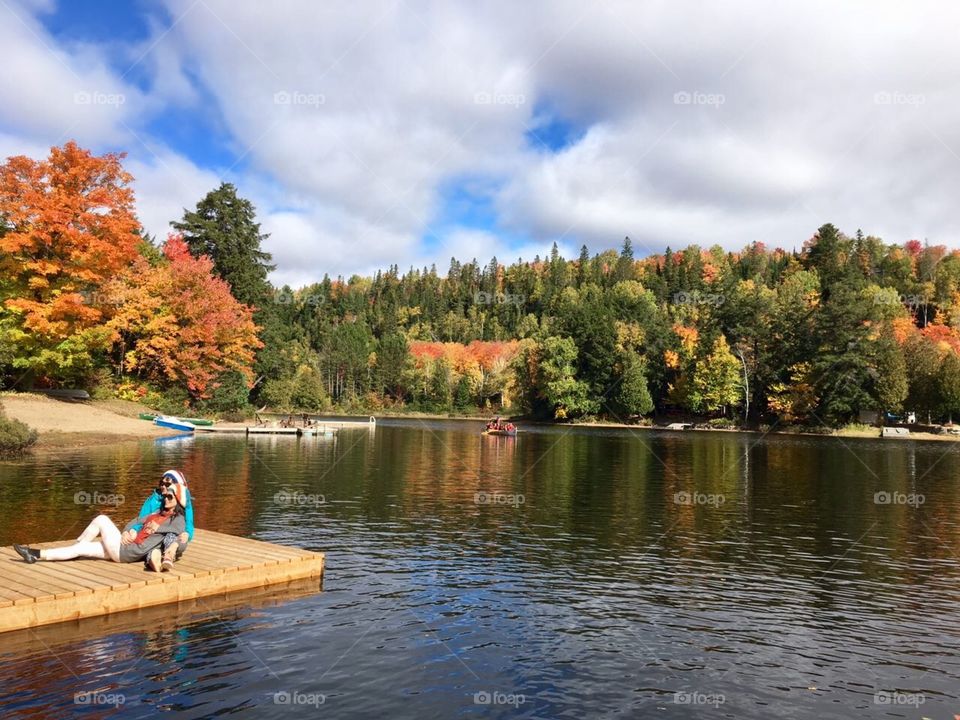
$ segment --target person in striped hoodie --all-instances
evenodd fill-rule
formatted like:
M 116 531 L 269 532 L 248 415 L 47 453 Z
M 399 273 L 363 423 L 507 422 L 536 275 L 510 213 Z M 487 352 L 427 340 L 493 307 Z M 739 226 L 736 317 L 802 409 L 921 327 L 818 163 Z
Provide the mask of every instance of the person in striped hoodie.
M 137 517 L 145 517 L 159 511 L 162 505 L 162 494 L 171 487 L 178 486 L 182 488 L 185 499 L 185 530 L 178 535 L 166 538 L 161 549 L 165 560 L 172 560 L 180 559 L 194 535 L 194 510 L 192 500 L 192 495 L 189 491 L 186 477 L 179 470 L 171 469 L 163 473 L 154 492 L 147 497 Z M 124 533 L 128 538 L 133 536 L 140 528 L 136 525 L 136 521 L 132 521 Z M 177 546 L 171 550 L 173 545 Z

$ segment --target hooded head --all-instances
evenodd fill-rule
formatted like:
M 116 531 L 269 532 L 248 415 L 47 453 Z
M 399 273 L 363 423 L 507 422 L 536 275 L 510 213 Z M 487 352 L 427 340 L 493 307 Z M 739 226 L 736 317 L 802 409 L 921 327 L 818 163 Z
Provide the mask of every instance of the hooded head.
M 187 488 L 184 484 L 174 483 L 170 485 L 170 487 L 165 489 L 165 493 L 171 493 L 176 500 L 179 510 L 182 511 L 186 509 L 186 505 L 188 501 L 188 492 Z
M 161 479 L 169 479 L 172 483 L 181 485 L 187 488 L 187 481 L 184 475 L 180 471 L 173 469 L 165 471 Z

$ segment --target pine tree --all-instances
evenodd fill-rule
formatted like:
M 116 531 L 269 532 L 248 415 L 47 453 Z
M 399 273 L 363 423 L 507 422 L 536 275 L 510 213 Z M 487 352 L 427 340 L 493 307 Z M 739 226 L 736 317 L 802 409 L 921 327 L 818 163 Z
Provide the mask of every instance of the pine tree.
M 630 352 L 625 360 L 623 374 L 620 380 L 617 396 L 618 403 L 627 415 L 647 415 L 655 408 L 648 388 L 644 360 L 634 352 Z
M 632 243 L 629 237 L 625 237 L 620 254 L 617 261 L 614 273 L 614 282 L 616 282 L 635 279 L 634 256 L 632 247 Z
M 206 195 L 192 211 L 185 211 L 182 221 L 170 223 L 183 237 L 194 257 L 206 255 L 213 259 L 215 272 L 230 285 L 232 294 L 240 302 L 262 309 L 272 291 L 266 275 L 275 268 L 270 263 L 271 255 L 261 250 L 261 244 L 269 235 L 260 233 L 260 224 L 255 221 L 255 209 L 249 201 L 238 196 L 235 187 L 229 183 L 222 183 L 220 187 Z

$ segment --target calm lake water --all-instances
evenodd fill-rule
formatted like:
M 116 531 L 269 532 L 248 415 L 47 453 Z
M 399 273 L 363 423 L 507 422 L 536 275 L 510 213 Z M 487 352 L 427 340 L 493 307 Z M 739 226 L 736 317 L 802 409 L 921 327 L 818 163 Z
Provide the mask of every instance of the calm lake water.
M 191 480 L 199 526 L 328 553 L 323 593 L 295 592 L 207 602 L 0 636 L 0 716 L 45 718 L 75 715 L 153 717 L 158 710 L 179 710 L 182 716 L 417 718 L 520 717 L 951 718 L 960 708 L 960 447 L 951 443 L 775 437 L 744 434 L 536 428 L 514 439 L 481 437 L 476 423 L 384 421 L 374 431 L 346 429 L 336 438 L 209 438 L 112 446 L 0 465 L 0 544 L 74 537 L 96 510 L 73 502 L 77 493 L 125 496 L 125 505 L 103 509 L 120 522 L 134 514 L 157 476 L 168 467 L 182 468 Z

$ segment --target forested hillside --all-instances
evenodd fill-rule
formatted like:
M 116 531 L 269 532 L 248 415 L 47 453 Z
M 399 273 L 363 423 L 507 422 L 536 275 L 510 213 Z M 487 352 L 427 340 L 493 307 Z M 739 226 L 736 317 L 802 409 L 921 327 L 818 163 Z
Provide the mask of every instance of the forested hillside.
M 44 159 L 10 158 L 0 169 L 0 362 L 5 387 L 82 386 L 172 410 L 236 411 L 254 404 L 278 409 L 376 411 L 388 408 L 442 412 L 491 409 L 561 420 L 591 415 L 623 420 L 676 410 L 712 417 L 813 425 L 842 425 L 863 410 L 914 411 L 944 420 L 960 410 L 960 253 L 913 240 L 894 245 L 858 231 L 848 236 L 826 223 L 791 252 L 752 243 L 739 252 L 692 246 L 638 258 L 628 238 L 616 249 L 564 259 L 555 245 L 548 257 L 510 260 L 452 259 L 446 269 L 391 266 L 371 277 L 329 278 L 320 264 L 313 270 L 319 282 L 303 288 L 273 287 L 268 279 L 273 267 L 252 205 L 223 183 L 172 223 L 174 234 L 161 243 L 141 233 L 121 155 L 97 157 L 70 142 Z M 793 247 L 796 238 L 769 238 L 772 243 Z

